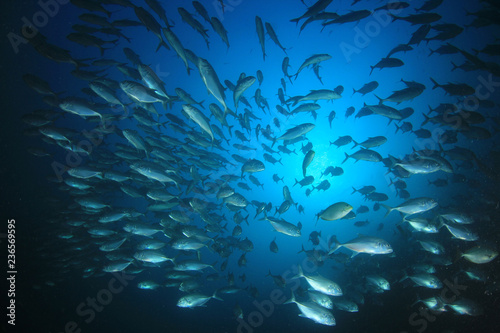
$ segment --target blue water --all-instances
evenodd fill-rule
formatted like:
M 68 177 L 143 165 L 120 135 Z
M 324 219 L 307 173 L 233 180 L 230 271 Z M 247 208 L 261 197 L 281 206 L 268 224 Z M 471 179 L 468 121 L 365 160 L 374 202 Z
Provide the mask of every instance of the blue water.
M 227 284 L 227 272 L 233 272 L 236 285 L 245 288 L 253 284 L 261 294 L 255 301 L 246 291 L 233 295 L 222 295 L 224 301 L 210 300 L 205 308 L 183 309 L 175 305 L 183 294 L 175 288 L 161 288 L 154 291 L 136 289 L 137 282 L 145 280 L 164 282 L 165 268 L 147 268 L 137 276 L 89 323 L 76 310 L 78 305 L 107 286 L 113 275 L 101 273 L 104 258 L 88 234 L 80 233 L 77 238 L 89 247 L 75 254 L 70 243 L 56 236 L 67 229 L 60 220 L 74 202 L 63 185 L 48 181 L 55 176 L 52 162 L 66 163 L 67 152 L 57 146 L 44 143 L 40 137 L 22 136 L 22 130 L 29 128 L 19 120 L 22 115 L 47 106 L 38 94 L 21 82 L 22 74 L 32 73 L 47 81 L 55 92 L 63 92 L 62 96 L 89 97 L 80 91 L 89 84 L 70 75 L 75 66 L 54 62 L 41 56 L 28 44 L 20 44 L 17 54 L 7 38 L 2 45 L 7 60 L 3 62 L 5 116 L 3 146 L 10 159 L 5 164 L 10 175 L 5 186 L 5 212 L 22 220 L 20 253 L 30 274 L 21 278 L 19 324 L 43 332 L 62 332 L 68 322 L 75 321 L 82 332 L 242 332 L 245 325 L 235 319 L 232 310 L 237 302 L 243 310 L 245 322 L 253 332 L 330 332 L 415 332 L 424 326 L 409 319 L 419 307 L 411 305 L 418 297 L 429 297 L 438 293 L 398 282 L 410 265 L 426 256 L 414 239 L 432 239 L 442 242 L 453 265 L 439 268 L 436 277 L 453 281 L 465 261 L 455 262 L 457 253 L 473 246 L 452 239 L 444 227 L 435 237 L 403 236 L 396 227 L 402 219 L 395 211 L 385 218 L 386 210 L 373 211 L 373 204 L 351 189 L 372 185 L 390 198 L 384 204 L 395 206 L 402 203 L 390 181 L 396 178 L 383 164 L 349 159 L 344 164 L 345 153 L 353 154 L 352 144 L 338 148 L 329 144 L 340 136 L 349 135 L 359 143 L 372 136 L 386 136 L 387 143 L 374 149 L 384 157 L 391 155 L 398 158 L 424 148 L 438 150 L 438 125 L 426 124 L 433 134 L 431 139 L 417 139 L 413 133 L 395 133 L 395 124 L 380 116 L 354 117 L 364 104 L 378 104 L 376 95 L 383 98 L 406 86 L 400 80 L 420 82 L 427 87 L 414 101 L 386 104 L 399 109 L 411 106 L 416 112 L 407 120 L 418 130 L 429 108 L 442 103 L 457 103 L 457 97 L 446 96 L 442 89 L 432 89 L 431 76 L 439 83 L 466 83 L 475 88 L 489 76 L 489 72 L 453 70 L 452 62 L 460 65 L 466 60 L 461 53 L 449 55 L 428 54 L 446 42 L 422 42 L 411 51 L 393 55 L 405 62 L 403 67 L 369 70 L 394 47 L 407 42 L 419 26 L 402 21 L 390 22 L 384 10 L 355 23 L 327 26 L 322 32 L 320 22 L 312 22 L 299 34 L 302 19 L 297 26 L 289 20 L 303 14 L 307 8 L 299 1 L 234 1 L 226 1 L 225 11 L 221 12 L 217 1 L 201 1 L 211 16 L 217 16 L 228 32 L 229 49 L 201 16 L 194 16 L 209 30 L 210 50 L 199 34 L 181 20 L 176 8 L 182 6 L 194 14 L 194 9 L 189 1 L 161 1 L 168 18 L 176 24 L 172 29 L 185 48 L 208 60 L 222 80 L 237 81 L 240 73 L 255 76 L 258 69 L 265 75 L 261 89 L 271 108 L 263 113 L 251 98 L 259 84 L 255 83 L 243 94 L 253 106 L 252 112 L 262 120 L 252 120 L 252 133 L 246 133 L 235 119 L 228 117 L 229 124 L 252 140 L 242 144 L 258 149 L 247 153 L 222 143 L 229 153 L 214 149 L 236 165 L 217 171 L 199 170 L 202 175 L 211 174 L 211 182 L 223 174 L 241 175 L 241 165 L 231 159 L 231 153 L 263 161 L 261 143 L 272 144 L 260 135 L 258 141 L 253 130 L 258 123 L 264 128 L 270 125 L 276 137 L 298 124 L 313 122 L 316 126 L 307 136 L 316 154 L 306 173 L 315 177 L 315 187 L 325 178 L 332 184 L 329 189 L 306 196 L 306 187 L 292 184 L 303 178 L 301 142 L 289 147 L 297 154 L 281 154 L 282 164 L 265 163 L 265 171 L 253 175 L 264 185 L 263 189 L 246 180 L 252 191 L 231 185 L 249 201 L 272 202 L 273 210 L 283 202 L 283 185 L 287 185 L 295 202 L 306 208 L 302 215 L 293 206 L 280 217 L 294 224 L 302 223 L 301 237 L 295 238 L 275 232 L 269 222 L 254 217 L 256 209 L 250 204 L 242 214 L 250 216 L 241 236 L 252 241 L 254 249 L 246 254 L 247 267 L 239 267 L 237 262 L 243 252 L 235 248 L 225 272 L 218 269 L 225 259 L 206 249 L 201 250 L 203 262 L 215 264 L 222 278 L 217 281 L 203 281 L 201 292 L 208 295 Z M 464 161 L 451 161 L 456 172 L 464 175 L 468 182 L 456 183 L 442 171 L 428 175 L 416 175 L 403 179 L 412 198 L 424 196 L 434 198 L 441 207 L 462 207 L 478 220 L 472 228 L 485 243 L 494 244 L 499 233 L 494 221 L 498 208 L 498 175 L 487 177 L 476 164 L 473 168 L 460 167 Z M 259 304 L 268 304 L 272 293 L 279 292 L 279 303 L 289 298 L 298 281 L 306 288 L 305 281 L 290 279 L 297 271 L 297 265 L 308 267 L 311 275 L 318 273 L 334 281 L 347 290 L 361 284 L 366 274 L 380 274 L 391 282 L 391 290 L 381 294 L 365 294 L 365 302 L 356 314 L 333 310 L 337 327 L 326 327 L 301 317 L 296 305 L 273 304 L 269 313 L 259 308 Z M 121 30 L 133 43 L 120 39 L 117 45 L 104 52 L 104 58 L 128 62 L 121 49 L 129 46 L 164 81 L 168 93 L 173 95 L 176 87 L 182 88 L 198 101 L 205 100 L 203 112 L 209 117 L 208 105 L 217 101 L 209 94 L 193 64 L 190 77 L 174 51 L 162 48 L 155 53 L 158 38 L 143 27 L 128 27 Z M 492 317 L 498 309 L 498 292 L 493 286 L 498 277 L 498 265 L 495 261 L 482 267 L 488 277 L 486 284 L 462 279 L 467 287 L 465 296 L 478 302 L 485 309 L 485 315 L 477 317 L 455 315 L 450 309 L 435 321 L 426 320 L 426 332 L 463 332 L 480 327 L 486 332 L 493 332 Z M 284 56 L 290 57 L 289 73 L 294 74 L 306 58 L 321 53 L 332 55 L 331 59 L 321 63 L 320 72 L 324 85 L 319 82 L 311 68 L 304 69 L 293 83 L 286 79 L 286 96 L 306 95 L 312 89 L 333 89 L 339 85 L 344 87 L 342 98 L 329 102 L 321 101 L 316 121 L 306 112 L 287 118 L 276 111 L 277 93 L 283 75 L 281 67 Z M 335 234 L 341 243 L 353 239 L 360 233 L 386 239 L 394 250 L 394 256 L 361 254 L 344 265 L 330 258 L 321 266 L 312 265 L 300 248 L 313 249 L 308 237 L 312 231 L 322 231 L 319 249 L 328 252 L 327 240 Z M 68 50 L 75 59 L 100 58 L 99 49 L 85 48 L 66 39 L 73 24 L 83 24 L 77 17 L 85 11 L 65 3 L 40 31 L 51 43 Z M 478 110 L 488 121 L 478 125 L 488 130 L 493 136 L 485 140 L 469 140 L 460 133 L 458 143 L 443 145 L 446 150 L 458 146 L 470 149 L 494 171 L 498 125 L 496 108 Z M 470 53 L 496 41 L 498 26 L 493 25 L 480 28 L 468 27 L 449 43 Z M 446 0 L 434 11 L 442 16 L 440 23 L 471 24 L 472 17 L 465 14 L 483 9 L 483 2 Z M 5 32 L 19 33 L 24 15 L 29 18 L 42 9 L 35 3 L 19 2 L 4 7 Z M 356 210 L 363 204 L 371 210 L 351 220 L 316 221 L 316 214 L 340 200 L 349 203 Z M 124 196 L 118 188 L 101 197 L 114 208 L 132 207 L 147 214 L 141 219 L 147 223 L 160 222 L 155 215 L 145 210 L 150 201 Z M 264 62 L 255 27 L 255 15 L 273 25 L 286 54 L 266 35 Z M 339 0 L 328 6 L 328 11 L 344 14 L 351 10 L 373 9 L 387 2 L 362 1 L 351 7 L 351 1 Z M 53 125 L 80 131 L 93 129 L 96 124 L 71 114 L 64 114 Z M 132 9 L 105 4 L 112 13 L 111 20 L 137 19 Z M 351 93 L 373 79 L 381 84 L 375 91 L 364 96 Z M 234 213 L 223 207 L 218 213 L 227 219 L 227 230 L 218 237 L 230 236 L 235 224 L 232 219 Z M 180 103 L 175 103 L 172 109 L 165 110 L 157 103 L 158 113 L 174 113 L 198 131 L 197 125 L 182 117 Z M 126 140 L 115 135 L 108 135 L 101 148 L 113 151 L 116 143 L 127 144 Z M 38 158 L 26 153 L 27 147 L 45 147 L 53 156 Z M 269 270 L 275 275 L 281 275 L 289 282 L 286 288 L 276 288 L 271 277 L 265 277 Z M 345 173 L 339 177 L 320 176 L 328 166 L 341 166 Z M 409 1 L 410 7 L 398 12 L 398 16 L 410 16 L 424 1 Z M 115 68 L 105 70 L 107 77 L 118 81 L 129 80 Z M 119 129 L 136 128 L 137 123 L 133 118 L 116 122 Z M 439 178 L 448 178 L 448 186 L 439 188 L 427 184 Z M 185 137 L 167 127 L 160 131 L 181 140 Z M 276 237 L 279 253 L 269 251 L 269 244 Z M 499 58 L 481 54 L 481 60 L 497 63 Z M 370 221 L 367 227 L 354 228 L 354 221 Z M 226 102 L 233 111 L 232 93 L 227 89 Z M 493 90 L 488 100 L 499 103 L 498 92 Z M 83 270 L 97 267 L 92 275 L 83 279 Z M 326 117 L 333 110 L 337 113 L 330 127 Z M 285 178 L 283 184 L 272 181 L 273 173 Z M 356 113 L 346 119 L 345 112 L 352 105 Z M 196 217 L 193 224 L 203 228 L 204 224 Z M 130 169 L 122 164 L 115 169 L 125 172 Z M 272 123 L 275 116 L 280 121 L 280 129 Z M 128 100 L 124 92 L 118 92 L 119 99 Z M 233 134 L 230 144 L 240 143 Z M 133 3 L 148 8 L 141 0 Z M 173 256 L 176 251 L 169 249 L 165 252 Z M 83 165 L 93 161 L 84 157 Z M 104 39 L 115 39 L 111 36 L 100 35 Z M 114 225 L 119 232 L 123 223 Z M 239 113 L 245 107 L 240 100 Z M 238 278 L 246 274 L 245 283 Z M 202 199 L 217 202 L 214 197 Z M 204 276 L 215 272 L 208 269 Z M 162 114 L 160 122 L 168 120 Z

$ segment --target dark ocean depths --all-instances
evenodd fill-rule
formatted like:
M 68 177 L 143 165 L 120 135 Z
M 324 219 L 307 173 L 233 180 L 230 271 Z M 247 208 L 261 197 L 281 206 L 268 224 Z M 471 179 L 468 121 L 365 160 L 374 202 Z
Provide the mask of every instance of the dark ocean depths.
M 410 1 L 392 4 L 385 1 L 359 0 L 310 1 L 246 0 L 199 1 L 210 17 L 215 17 L 227 31 L 229 48 L 190 1 L 89 0 L 71 1 L 2 1 L 2 138 L 2 219 L 16 219 L 16 326 L 9 325 L 4 315 L 1 326 L 12 332 L 364 332 L 499 332 L 498 239 L 499 182 L 500 152 L 498 145 L 500 88 L 499 1 Z M 145 87 L 136 60 L 124 54 L 127 47 L 161 80 L 168 97 L 159 90 L 143 89 L 155 102 L 143 104 L 121 90 L 119 83 L 130 80 Z M 191 74 L 173 47 L 158 46 L 159 39 L 136 15 L 150 18 L 164 29 L 168 25 L 150 6 L 156 3 L 165 11 L 170 28 L 182 45 L 178 52 L 192 51 L 187 60 Z M 209 92 L 196 65 L 196 57 L 207 60 L 221 83 L 210 86 L 217 91 L 224 90 L 229 130 L 209 110 L 210 103 L 224 111 L 224 105 Z M 390 244 L 391 253 L 379 253 L 371 246 L 355 257 L 348 244 L 335 251 L 335 237 L 342 245 L 362 235 Z M 319 282 L 338 284 L 344 296 L 321 296 L 333 302 L 333 309 L 322 308 L 308 298 L 326 293 Z M 165 258 L 156 264 L 138 258 L 144 241 L 155 241 L 163 246 L 155 251 Z M 176 88 L 181 88 L 198 102 L 198 122 L 187 117 Z M 218 297 L 199 307 L 177 307 L 180 298 L 192 293 Z M 152 165 L 176 182 L 161 182 L 136 171 L 137 163 Z M 76 98 L 95 114 L 88 117 L 65 111 L 59 106 Z M 96 81 L 103 82 L 123 106 L 109 103 L 89 88 Z M 185 260 L 212 265 L 189 272 L 180 281 L 171 278 Z M 173 197 L 165 208 L 154 209 L 156 202 L 146 194 L 152 190 L 167 190 Z M 246 77 L 257 78 L 242 94 L 236 109 L 231 87 Z M 307 122 L 316 125 L 307 134 L 282 141 L 286 131 Z M 329 206 L 339 202 L 346 202 L 349 210 L 321 215 Z M 328 97 L 317 101 L 299 97 L 323 88 Z M 174 244 L 188 238 L 200 251 L 180 250 Z M 220 127 L 226 141 L 199 126 L 206 123 Z M 266 170 L 246 169 L 243 163 L 253 158 L 262 162 Z M 297 238 L 275 230 L 272 224 L 301 231 Z M 373 92 L 354 92 L 373 80 L 379 84 Z M 135 224 L 157 231 L 150 235 L 130 231 Z M 335 316 L 336 327 L 314 323 Z M 264 39 L 259 40 L 256 17 L 262 20 Z M 112 263 L 125 263 L 127 267 L 106 273 Z M 383 137 L 374 147 L 362 142 L 371 137 Z M 136 131 L 136 145 L 126 138 L 127 129 Z M 335 140 L 349 135 L 354 141 L 343 146 Z M 123 241 L 122 246 L 103 252 L 103 246 Z M 270 24 L 284 50 L 270 38 Z M 192 18 L 202 27 L 198 32 L 186 22 Z M 288 78 L 282 70 L 284 58 L 289 57 Z M 309 185 L 296 184 L 306 176 L 314 177 Z M 344 311 L 342 303 L 357 307 L 357 312 Z M 292 112 L 309 102 L 309 112 Z M 283 304 L 293 293 L 298 304 Z M 382 288 L 372 281 L 386 281 L 391 287 Z M 296 276 L 300 265 L 308 278 Z M 364 194 L 352 191 L 374 185 Z M 54 138 L 53 133 L 66 134 L 68 139 Z M 386 206 L 399 208 L 385 216 Z M 433 287 L 425 284 L 430 279 L 440 280 Z M 404 43 L 406 51 L 390 52 Z M 88 172 L 73 177 L 70 170 Z M 7 246 L 4 227 L 1 245 Z M 278 249 L 272 252 L 269 245 L 274 241 Z M 265 153 L 280 161 L 273 164 Z M 198 237 L 188 233 L 196 227 Z M 285 185 L 291 194 L 284 198 Z

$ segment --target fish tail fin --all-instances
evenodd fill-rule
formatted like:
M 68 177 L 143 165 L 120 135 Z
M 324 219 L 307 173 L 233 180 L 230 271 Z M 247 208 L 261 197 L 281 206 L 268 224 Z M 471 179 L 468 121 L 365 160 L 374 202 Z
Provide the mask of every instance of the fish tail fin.
M 267 275 L 265 275 L 265 277 L 270 276 L 272 276 L 272 274 L 269 268 L 269 271 Z
M 168 50 L 170 50 L 170 47 L 162 40 L 161 40 L 158 45 L 155 51 L 155 52 L 159 52 L 157 51 L 159 50 L 161 46 L 163 46 Z
M 463 257 L 464 255 L 458 248 L 457 251 L 456 251 L 453 263 L 455 263 Z
M 379 204 L 386 209 L 387 209 L 387 211 L 384 217 L 386 217 L 392 212 L 394 208 L 393 208 L 389 206 L 384 204 Z
M 333 246 L 328 253 L 328 254 L 332 254 L 333 253 L 338 249 L 342 246 L 341 245 L 336 236 L 337 235 L 332 235 L 330 239 L 330 242 L 333 242 Z
M 423 115 L 425 119 L 422 123 L 421 126 L 423 126 L 428 123 L 431 118 L 425 114 L 423 114 Z
M 212 296 L 212 298 L 216 299 L 220 301 L 223 301 L 223 299 L 221 299 L 221 298 L 217 296 L 217 290 L 215 290 Z
M 374 94 L 375 96 L 379 101 L 379 105 L 383 104 L 383 99 Z
M 360 144 L 358 143 L 354 140 L 353 139 L 354 146 L 350 149 L 352 149 L 358 146 Z
M 390 182 L 388 186 L 390 186 L 394 184 L 394 182 L 392 178 L 390 178 Z
M 432 89 L 434 90 L 435 89 L 439 87 L 440 86 L 431 76 L 430 79 L 434 85 Z
M 353 94 L 351 95 L 353 95 L 357 92 L 353 87 Z
M 416 297 L 417 295 L 417 300 L 411 305 L 412 307 L 418 303 L 421 302 L 421 299 L 419 295 L 417 293 Z
M 353 192 L 352 191 L 351 195 L 358 191 L 359 190 L 357 190 L 353 187 L 352 186 Z
M 453 62 L 451 62 L 451 63 L 453 67 L 451 71 L 453 71 L 459 68 L 460 67 Z
M 291 278 L 294 279 L 300 278 L 304 276 L 302 268 L 299 264 L 298 266 L 298 273 L 294 276 Z
M 394 22 L 399 19 L 399 17 L 390 13 L 389 12 L 389 16 L 393 17 L 392 18 L 392 22 Z
M 282 166 L 284 164 L 281 162 L 282 158 L 281 157 L 278 161 L 278 164 L 279 162 Z
M 301 250 L 297 252 L 297 254 L 300 253 L 305 252 L 305 250 L 303 244 L 301 246 Z
M 371 75 L 375 67 L 376 66 L 370 66 L 371 70 L 369 75 Z
M 432 106 L 428 105 L 429 111 L 427 114 L 428 114 L 428 115 L 434 111 L 431 107 Z
M 438 146 L 439 146 L 439 150 L 442 154 L 444 151 L 444 150 L 441 143 L 439 141 Z
M 285 304 L 296 303 L 295 296 L 293 292 L 293 290 L 291 290 L 291 298 L 284 303 L 282 304 Z
M 346 153 L 345 152 L 345 156 L 346 156 L 342 163 L 340 164 L 343 164 L 347 161 L 350 156 Z
M 401 282 L 407 279 L 408 277 L 409 279 L 409 277 L 406 271 L 404 271 L 404 275 L 403 278 L 402 278 L 398 281 Z
M 295 178 L 295 185 L 294 183 L 293 187 L 300 182 Z
M 395 134 L 402 128 L 395 123 L 396 129 Z

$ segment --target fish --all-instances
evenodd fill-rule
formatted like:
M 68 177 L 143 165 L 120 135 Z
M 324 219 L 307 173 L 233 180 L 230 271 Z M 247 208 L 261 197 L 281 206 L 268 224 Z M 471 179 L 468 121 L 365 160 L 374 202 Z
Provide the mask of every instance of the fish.
M 180 88 L 175 88 L 175 91 L 178 97 L 187 104 L 192 105 L 198 105 L 204 109 L 203 104 L 204 101 L 198 102 L 195 101 L 191 96 L 191 95 L 182 89 Z
M 413 50 L 413 47 L 411 45 L 405 44 L 399 44 L 399 45 L 395 47 L 390 51 L 386 57 L 386 58 L 390 58 L 390 56 L 394 54 L 400 52 L 404 52 L 405 54 L 408 50 L 409 51 Z
M 441 15 L 440 15 L 436 13 L 430 13 L 412 14 L 405 17 L 396 16 L 396 15 L 390 13 L 389 16 L 393 17 L 392 18 L 392 22 L 394 22 L 398 20 L 403 20 L 408 22 L 412 24 L 412 25 L 419 24 L 425 24 L 432 23 L 441 19 Z
M 452 96 L 464 96 L 471 95 L 475 93 L 475 89 L 464 83 L 458 84 L 449 83 L 447 84 L 440 84 L 435 81 L 431 76 L 430 79 L 433 83 L 434 85 L 432 89 L 441 88 L 448 94 Z
M 350 204 L 343 202 L 338 202 L 336 203 L 331 205 L 324 210 L 317 214 L 317 219 L 321 218 L 322 220 L 331 221 L 341 219 L 347 215 L 353 208 Z
M 442 288 L 443 285 L 440 280 L 436 277 L 430 274 L 423 273 L 419 273 L 419 274 L 410 275 L 410 276 L 407 275 L 400 280 L 400 282 L 404 280 L 409 278 L 410 279 L 418 286 L 420 286 L 432 289 L 438 289 Z
M 386 291 L 390 290 L 390 283 L 384 278 L 378 275 L 371 274 L 364 277 L 367 283 L 374 286 L 379 289 Z
M 289 62 L 289 57 L 284 57 L 283 61 L 282 62 L 282 71 L 285 77 L 287 77 L 290 81 L 290 83 L 292 83 L 291 78 L 294 75 L 289 75 L 288 72 L 288 67 L 290 67 Z M 286 94 L 286 86 L 283 86 L 283 88 Z
M 385 98 L 380 98 L 377 96 L 375 96 L 379 99 L 380 103 L 387 102 L 385 101 L 394 102 L 398 104 L 399 104 L 406 101 L 410 101 L 422 94 L 425 89 L 425 86 L 419 87 L 412 86 L 401 90 L 395 91 L 389 96 Z
M 208 30 L 204 28 L 202 24 L 198 21 L 185 9 L 181 7 L 178 7 L 178 12 L 181 16 L 182 20 L 190 26 L 203 37 L 206 43 L 207 47 L 208 49 L 209 47 L 209 38 L 208 33 L 207 35 Z
M 398 206 L 394 207 L 386 206 L 388 205 L 381 204 L 385 209 L 386 207 L 387 212 L 385 216 L 389 215 L 392 211 L 396 210 L 403 214 L 409 215 L 422 213 L 430 210 L 438 206 L 438 202 L 433 199 L 428 197 L 421 197 L 412 199 L 406 201 Z
M 264 163 L 259 160 L 255 159 L 250 159 L 244 163 L 241 168 L 241 177 L 242 179 L 245 172 L 249 173 L 253 173 L 260 172 L 265 170 L 265 166 Z
M 212 144 L 214 140 L 214 136 L 211 128 L 205 117 L 201 111 L 191 105 L 185 103 L 182 107 L 183 111 L 187 114 L 187 116 L 197 124 L 199 125 L 202 130 L 210 136 L 212 142 Z
M 332 302 L 334 307 L 339 310 L 350 312 L 358 312 L 358 305 L 354 302 L 346 299 L 340 298 L 335 298 Z
M 279 251 L 278 246 L 275 241 L 276 241 L 276 236 L 270 244 L 270 251 L 274 253 L 277 253 Z
M 191 69 L 188 64 L 188 61 L 186 53 L 184 48 L 182 44 L 176 35 L 168 28 L 162 28 L 163 33 L 165 37 L 170 45 L 181 59 L 183 61 L 187 71 L 187 74 L 190 75 L 190 71 Z
M 91 103 L 83 99 L 77 98 L 67 98 L 62 100 L 58 107 L 65 111 L 77 115 L 81 117 L 98 117 L 103 121 L 103 115 L 98 112 L 94 110 L 95 108 Z
M 165 12 L 165 10 L 157 0 L 145 0 L 146 4 L 154 11 L 167 26 L 168 28 L 172 27 L 170 24 Z M 113 25 L 116 25 L 116 21 L 115 21 Z M 133 7 L 133 5 L 130 6 Z
M 377 81 L 372 81 L 365 84 L 359 89 L 357 90 L 353 88 L 353 96 L 355 93 L 359 93 L 363 95 L 363 96 L 373 91 L 377 88 L 378 88 L 379 84 Z M 389 57 L 388 55 L 387 57 Z
M 374 137 L 371 137 L 364 141 L 360 143 L 355 142 L 357 141 L 352 140 L 354 144 L 354 145 L 352 148 L 358 147 L 356 146 L 360 145 L 367 149 L 372 148 L 378 147 L 387 142 L 387 138 L 383 136 L 378 136 Z
M 192 308 L 200 306 L 204 306 L 211 298 L 223 301 L 222 299 L 217 296 L 216 295 L 216 291 L 212 296 L 208 296 L 201 294 L 199 294 L 195 293 L 182 296 L 178 301 L 177 304 L 178 307 L 188 308 Z
M 427 0 L 420 8 L 416 8 L 416 11 L 430 11 L 435 9 L 441 5 L 443 1 L 444 0 Z
M 311 6 L 308 9 L 304 14 L 297 18 L 289 20 L 291 21 L 289 22 L 294 22 L 298 25 L 298 22 L 304 18 L 307 18 L 318 14 L 327 8 L 333 0 L 318 0 Z
M 294 185 L 299 184 L 302 186 L 300 187 L 311 185 L 314 181 L 314 177 L 312 176 L 308 176 L 306 177 L 300 181 L 299 182 L 296 178 L 295 180 L 295 184 L 292 186 L 296 186 Z
M 262 22 L 262 19 L 258 16 L 256 16 L 255 19 L 257 35 L 258 35 L 259 43 L 260 43 L 263 55 L 263 60 L 265 61 L 266 54 L 265 51 L 265 35 L 264 26 Z
M 211 25 L 214 30 L 221 38 L 226 45 L 229 50 L 230 45 L 227 33 L 227 31 L 221 22 L 217 17 L 211 17 L 210 20 Z
M 159 252 L 152 250 L 141 250 L 143 251 L 139 251 L 134 254 L 134 258 L 140 261 L 151 263 L 155 264 L 160 263 L 167 261 L 169 261 L 173 262 L 173 259 L 167 257 L 163 254 Z
M 328 54 L 314 54 L 314 55 L 306 59 L 299 68 L 296 74 L 292 75 L 293 76 L 294 76 L 296 80 L 300 72 L 305 68 L 309 66 L 311 66 L 330 59 L 332 58 L 332 56 Z
M 296 101 L 298 102 L 296 103 L 310 100 L 316 101 L 315 102 L 319 100 L 334 100 L 339 99 L 343 96 L 336 91 L 334 90 L 322 89 L 320 90 L 312 90 L 305 96 L 304 96 Z
M 378 63 L 373 66 L 370 66 L 371 69 L 370 74 L 371 75 L 374 69 L 377 68 L 381 69 L 385 68 L 389 68 L 400 67 L 404 65 L 403 61 L 397 58 L 382 58 Z
M 143 103 L 148 103 L 163 102 L 167 100 L 167 97 L 166 97 L 157 92 L 162 90 L 146 87 L 139 83 L 132 81 L 127 81 L 120 82 L 120 87 L 132 100 Z
M 330 250 L 328 254 L 332 254 L 341 247 L 344 247 L 354 252 L 353 255 L 354 256 L 360 253 L 375 254 L 389 254 L 393 252 L 392 248 L 388 242 L 380 238 L 368 236 L 361 235 L 354 239 L 343 244 L 339 243 L 336 236 L 332 236 L 334 245 Z
M 309 123 L 304 123 L 289 129 L 282 135 L 277 138 L 273 139 L 273 147 L 277 140 L 292 140 L 302 136 L 306 134 L 315 128 L 315 124 Z
M 305 156 L 303 160 L 302 166 L 303 176 L 306 177 L 306 172 L 307 168 L 310 164 L 314 158 L 315 154 L 316 153 L 312 150 L 309 150 Z
M 488 263 L 494 260 L 498 256 L 498 252 L 495 250 L 486 246 L 477 246 L 472 248 L 471 248 L 460 255 L 462 257 L 473 263 L 478 264 L 483 264 Z
M 475 241 L 479 239 L 478 235 L 472 232 L 466 228 L 465 227 L 453 226 L 449 224 L 444 223 L 443 225 L 445 226 L 452 235 L 453 237 L 454 238 L 467 241 Z
M 356 162 L 360 160 L 368 161 L 373 162 L 378 162 L 382 161 L 382 156 L 378 153 L 372 150 L 368 149 L 363 149 L 363 148 L 358 151 L 350 155 L 346 153 L 344 153 L 346 157 L 345 158 L 342 163 L 343 164 L 350 158 L 352 158 L 356 160 Z
M 237 84 L 233 93 L 233 97 L 234 103 L 236 110 L 238 107 L 238 103 L 241 96 L 244 92 L 247 89 L 256 82 L 256 78 L 252 76 L 248 76 L 243 79 L 239 80 Z
M 313 276 L 309 276 L 304 274 L 302 266 L 298 265 L 298 273 L 291 279 L 305 278 L 308 283 L 313 289 L 326 295 L 335 296 L 342 296 L 343 294 L 342 290 L 338 284 L 318 274 Z
M 322 324 L 328 326 L 335 326 L 336 322 L 334 317 L 328 310 L 317 304 L 313 302 L 300 303 L 296 301 L 292 289 L 292 295 L 291 299 L 285 302 L 284 304 L 294 303 L 298 306 L 302 316 L 310 319 L 317 323 Z
M 134 6 L 134 10 L 137 17 L 146 28 L 149 31 L 153 32 L 157 36 L 160 41 L 156 49 L 156 53 L 162 45 L 164 47 L 168 50 L 170 50 L 169 46 L 165 42 L 163 39 L 161 28 L 160 24 L 156 20 L 148 11 L 141 7 Z
M 341 15 L 336 18 L 332 20 L 328 21 L 322 23 L 323 27 L 333 24 L 342 24 L 352 22 L 357 22 L 371 15 L 373 13 L 369 10 L 359 10 L 355 11 L 352 11 L 346 14 Z
M 440 243 L 432 241 L 420 241 L 419 239 L 418 243 L 419 242 L 424 250 L 431 253 L 439 255 L 442 254 L 444 254 L 444 248 Z
M 206 87 L 208 92 L 214 96 L 217 100 L 224 108 L 224 117 L 228 112 L 228 108 L 225 102 L 225 96 L 224 89 L 221 84 L 216 72 L 207 60 L 202 58 L 198 58 L 197 66 L 199 70 L 200 75 Z
M 301 236 L 301 232 L 299 228 L 291 223 L 286 221 L 282 219 L 278 219 L 271 217 L 267 217 L 266 215 L 265 219 L 270 222 L 272 226 L 276 231 L 289 236 L 295 237 L 299 237 Z
M 272 26 L 269 22 L 265 22 L 265 26 L 267 33 L 271 39 L 277 46 L 283 50 L 286 55 L 286 50 L 281 44 L 278 39 L 277 35 Z

